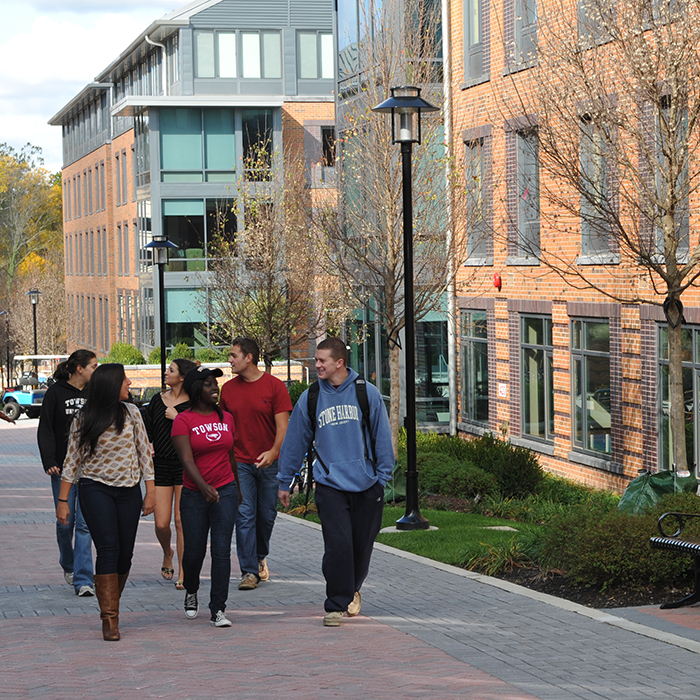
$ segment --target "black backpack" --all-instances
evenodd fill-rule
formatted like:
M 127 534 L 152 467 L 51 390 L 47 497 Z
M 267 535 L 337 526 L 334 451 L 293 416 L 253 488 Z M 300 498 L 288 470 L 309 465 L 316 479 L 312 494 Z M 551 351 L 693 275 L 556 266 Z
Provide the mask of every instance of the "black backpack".
M 314 456 L 323 469 L 328 471 L 315 446 L 315 433 L 317 422 L 317 407 L 320 388 L 318 380 L 308 388 L 307 403 L 308 416 L 312 427 L 312 434 L 307 452 L 308 474 L 306 489 L 304 518 L 308 512 L 308 503 L 313 482 L 313 466 Z M 370 421 L 370 410 L 367 392 L 366 380 L 359 376 L 354 380 L 356 396 L 362 415 L 362 432 L 369 434 L 370 450 L 368 454 L 367 441 L 365 439 L 365 455 L 372 463 L 375 475 L 377 470 L 376 461 L 376 442 L 371 430 Z

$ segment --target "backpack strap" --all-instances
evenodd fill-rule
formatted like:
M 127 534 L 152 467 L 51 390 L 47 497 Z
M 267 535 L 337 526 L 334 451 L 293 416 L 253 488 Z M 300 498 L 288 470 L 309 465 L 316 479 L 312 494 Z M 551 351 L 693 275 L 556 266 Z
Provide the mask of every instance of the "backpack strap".
M 366 456 L 371 462 L 376 476 L 377 471 L 376 460 L 376 443 L 375 438 L 372 433 L 370 421 L 370 410 L 367 392 L 366 380 L 362 377 L 358 376 L 355 380 L 355 385 L 356 397 L 362 413 L 362 425 L 363 435 L 366 431 L 370 439 L 370 448 L 371 452 L 368 454 L 366 441 L 365 444 L 365 452 Z
M 305 518 L 309 511 L 308 506 L 311 491 L 314 479 L 313 476 L 313 458 L 315 451 L 315 434 L 317 422 L 317 407 L 320 388 L 318 380 L 309 387 L 307 395 L 307 410 L 312 432 L 311 438 L 307 450 L 307 458 L 308 472 L 305 496 L 305 510 L 303 516 Z

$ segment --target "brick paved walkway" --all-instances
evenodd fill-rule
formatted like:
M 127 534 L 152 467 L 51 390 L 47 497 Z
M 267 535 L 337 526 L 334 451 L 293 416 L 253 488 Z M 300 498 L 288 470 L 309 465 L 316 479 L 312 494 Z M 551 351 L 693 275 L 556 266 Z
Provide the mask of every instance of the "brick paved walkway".
M 334 629 L 322 627 L 323 580 L 320 573 L 321 537 L 317 527 L 282 515 L 278 520 L 272 542 L 271 580 L 254 591 L 241 592 L 232 584 L 229 602 L 230 629 L 212 629 L 205 609 L 195 621 L 186 620 L 181 608 L 183 595 L 159 577 L 160 555 L 151 517 L 141 521 L 132 575 L 122 600 L 121 643 L 103 643 L 95 599 L 76 598 L 58 566 L 50 488 L 40 466 L 34 440 L 36 422 L 22 419 L 16 427 L 0 423 L 0 654 L 2 664 L 0 698 L 10 700 L 30 698 L 74 699 L 99 697 L 103 700 L 171 698 L 312 699 L 414 698 L 492 700 L 595 698 L 626 699 L 660 698 L 697 699 L 700 695 L 700 609 L 692 608 L 670 614 L 654 609 L 630 609 L 613 614 L 592 610 L 378 545 L 363 593 L 363 614 Z

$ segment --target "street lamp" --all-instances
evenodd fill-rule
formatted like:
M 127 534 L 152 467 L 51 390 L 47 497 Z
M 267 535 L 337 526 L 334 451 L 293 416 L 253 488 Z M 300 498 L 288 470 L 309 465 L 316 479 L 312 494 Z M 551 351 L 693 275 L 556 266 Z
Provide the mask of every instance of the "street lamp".
M 25 294 L 29 296 L 32 305 L 33 315 L 34 350 L 34 355 L 38 355 L 37 332 L 37 308 L 38 298 L 41 293 L 38 289 L 32 288 Z M 35 356 L 33 363 L 35 374 L 37 371 L 37 360 Z
M 391 88 L 391 97 L 372 109 L 373 112 L 391 114 L 392 142 L 401 144 L 403 184 L 404 279 L 405 315 L 405 364 L 406 414 L 404 424 L 407 436 L 406 505 L 405 515 L 396 522 L 397 530 L 417 530 L 429 528 L 429 521 L 420 514 L 418 499 L 418 474 L 416 466 L 415 350 L 414 324 L 415 320 L 413 274 L 413 237 L 412 172 L 411 168 L 412 144 L 421 142 L 421 113 L 439 110 L 420 97 L 420 88 L 409 86 Z
M 168 261 L 168 255 L 169 249 L 178 248 L 178 246 L 168 240 L 167 236 L 161 235 L 160 236 L 154 235 L 152 241 L 144 246 L 147 249 L 152 249 L 154 261 L 158 267 L 159 303 L 159 328 L 161 359 L 161 378 L 162 390 L 165 391 L 166 342 L 165 334 L 166 323 L 165 320 L 165 299 L 164 276 L 164 268 Z

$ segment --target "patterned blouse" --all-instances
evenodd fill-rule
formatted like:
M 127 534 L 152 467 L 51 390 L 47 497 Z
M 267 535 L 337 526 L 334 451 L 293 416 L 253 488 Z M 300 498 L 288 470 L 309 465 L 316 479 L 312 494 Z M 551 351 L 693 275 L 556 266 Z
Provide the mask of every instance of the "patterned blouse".
M 124 427 L 121 434 L 117 434 L 115 426 L 111 426 L 99 438 L 92 456 L 80 455 L 78 447 L 78 420 L 74 420 L 71 426 L 66 457 L 62 474 L 62 480 L 74 483 L 81 477 L 91 479 L 111 486 L 130 487 L 142 480 L 154 480 L 153 464 L 150 447 L 144 424 L 139 411 L 135 405 L 124 402 L 127 410 Z

